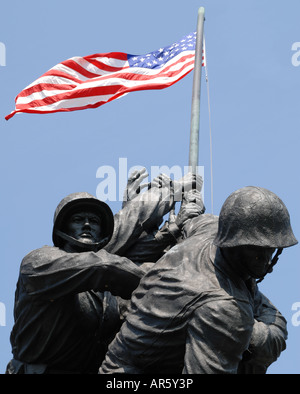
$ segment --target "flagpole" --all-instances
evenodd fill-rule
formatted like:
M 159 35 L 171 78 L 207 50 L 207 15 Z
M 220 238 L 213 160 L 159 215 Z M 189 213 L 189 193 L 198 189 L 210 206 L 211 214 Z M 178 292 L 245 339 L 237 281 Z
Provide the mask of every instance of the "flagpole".
M 205 12 L 204 7 L 200 7 L 198 11 L 197 32 L 196 44 L 195 53 L 194 74 L 193 81 L 192 102 L 191 119 L 190 138 L 189 157 L 189 166 L 190 170 L 193 174 L 197 174 L 198 159 L 199 153 L 199 140 L 200 118 L 200 103 L 201 83 L 202 61 L 203 38 L 204 22 L 205 18 L 204 17 Z

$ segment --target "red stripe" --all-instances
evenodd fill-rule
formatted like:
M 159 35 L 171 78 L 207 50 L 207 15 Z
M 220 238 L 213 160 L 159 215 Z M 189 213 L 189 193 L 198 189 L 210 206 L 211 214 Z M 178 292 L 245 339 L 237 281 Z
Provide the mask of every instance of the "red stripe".
M 24 109 L 20 111 L 18 110 L 13 111 L 13 112 L 5 117 L 6 121 L 13 117 L 16 113 L 20 112 L 25 113 L 45 114 L 49 113 L 62 112 L 70 112 L 78 110 L 82 110 L 92 108 L 98 108 L 98 107 L 123 95 L 123 92 L 122 94 L 114 96 L 114 97 L 106 102 L 100 102 L 93 104 L 89 104 L 85 106 L 76 107 L 68 108 L 63 108 L 55 110 L 42 111 L 33 109 Z
M 50 105 L 58 102 L 62 100 L 69 100 L 77 98 L 81 98 L 88 97 L 104 95 L 114 94 L 122 89 L 123 85 L 114 85 L 110 86 L 101 87 L 102 86 L 85 89 L 78 90 L 74 91 L 74 90 L 68 92 L 57 94 L 53 96 L 46 97 L 42 99 L 38 100 L 34 100 L 28 103 L 24 104 L 16 104 L 16 109 L 23 109 L 33 107 L 37 107 L 46 105 Z
M 18 111 L 13 111 L 12 113 L 6 116 L 5 117 L 6 120 L 8 120 L 13 117 L 16 113 Z
M 77 83 L 82 83 L 82 80 L 79 79 L 66 73 L 67 72 L 58 71 L 60 70 L 51 69 L 40 77 L 40 78 L 35 81 L 35 83 L 38 83 L 39 79 L 46 76 L 50 76 L 59 77 L 71 80 Z
M 102 54 L 83 57 L 83 59 L 93 64 L 98 68 L 108 71 L 114 72 L 120 70 L 124 67 L 112 67 L 105 64 L 94 58 L 97 57 L 106 57 L 126 61 L 127 59 L 127 54 L 126 54 L 119 52 L 111 52 L 113 53 Z M 69 59 L 59 64 L 62 64 L 74 70 L 88 78 L 91 78 L 99 76 L 99 74 L 93 73 L 87 70 L 82 66 L 81 66 L 75 61 L 71 59 Z
M 39 84 L 32 86 L 29 88 L 25 89 L 21 92 L 19 93 L 17 97 L 25 97 L 38 92 L 56 90 L 69 90 L 73 89 L 78 85 L 64 84 L 59 84 L 43 83 L 39 83 Z
M 87 60 L 95 58 L 104 57 L 110 58 L 114 58 L 118 60 L 124 60 L 124 61 L 128 60 L 128 56 L 126 53 L 118 52 L 111 52 L 109 53 L 103 53 L 90 55 L 83 57 L 83 58 Z
M 129 66 L 122 67 L 118 67 L 110 66 L 95 59 L 88 59 L 90 60 L 86 60 L 101 70 L 112 72 L 116 72 L 126 68 L 129 68 Z
M 94 73 L 90 72 L 73 60 L 71 59 L 69 59 L 61 63 L 60 64 L 64 65 L 70 68 L 84 76 L 88 78 L 93 78 L 99 76 L 99 74 Z
M 187 63 L 188 59 L 192 59 L 192 62 L 194 62 L 194 59 L 195 55 L 193 54 L 188 54 L 190 55 L 186 55 L 181 57 L 174 63 L 170 64 L 165 68 L 164 67 L 164 72 L 168 71 L 171 68 L 175 65 L 182 63 L 190 64 L 191 64 L 191 62 Z M 185 64 L 183 65 L 187 66 Z
M 65 65 L 88 78 L 92 78 L 101 76 L 102 75 L 92 73 L 87 71 L 86 69 L 79 65 L 74 61 L 70 62 L 67 59 L 67 61 L 60 63 Z M 65 71 L 58 70 L 54 68 L 52 68 L 41 76 L 39 79 L 45 76 L 55 76 L 69 79 L 74 81 L 78 83 L 82 83 L 82 80 L 75 77 Z M 114 72 L 127 68 L 129 68 L 129 66 L 123 67 L 115 67 L 109 66 L 94 59 L 86 59 L 85 57 L 86 60 L 94 65 L 100 69 L 102 69 L 106 71 Z M 117 59 L 120 60 L 124 60 L 122 59 Z
M 128 88 L 124 86 L 124 90 L 122 90 L 121 95 L 122 95 L 129 92 L 145 90 L 151 90 L 153 89 L 158 90 L 166 88 L 171 86 L 179 81 L 193 70 L 188 70 L 181 76 L 179 78 L 172 81 L 162 83 L 162 82 L 157 83 L 153 82 L 150 83 L 145 85 L 137 85 L 133 87 Z M 114 97 L 108 100 L 109 102 L 118 97 Z

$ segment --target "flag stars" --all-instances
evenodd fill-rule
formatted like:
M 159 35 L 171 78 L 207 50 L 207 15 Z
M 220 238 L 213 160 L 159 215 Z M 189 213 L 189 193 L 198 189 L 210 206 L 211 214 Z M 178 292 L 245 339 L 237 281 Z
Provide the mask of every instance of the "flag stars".
M 179 41 L 171 45 L 164 48 L 161 48 L 156 51 L 143 55 L 135 55 L 129 56 L 128 60 L 130 66 L 150 68 L 155 68 L 163 66 L 166 62 L 170 60 L 181 52 L 183 51 L 195 49 L 196 34 L 195 32 L 188 35 Z

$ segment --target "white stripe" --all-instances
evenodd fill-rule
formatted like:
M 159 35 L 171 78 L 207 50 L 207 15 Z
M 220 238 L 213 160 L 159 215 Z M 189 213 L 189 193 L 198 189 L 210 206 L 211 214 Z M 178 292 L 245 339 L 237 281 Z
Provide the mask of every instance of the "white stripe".
M 129 62 L 126 60 L 122 60 L 105 56 L 106 57 L 104 57 L 99 56 L 90 58 L 101 62 L 109 66 L 114 67 L 120 68 L 129 66 Z
M 80 80 L 80 81 L 84 81 L 89 79 L 91 78 L 87 77 L 73 69 L 67 66 L 62 64 L 58 64 L 57 66 L 53 67 L 50 71 L 54 70 L 55 71 L 60 71 L 65 73 L 71 76 Z
M 102 73 L 100 69 L 96 67 L 92 64 L 87 61 L 83 58 L 79 57 L 75 57 L 68 60 L 72 60 L 80 66 L 82 67 L 89 72 L 96 74 L 100 76 L 102 75 Z
M 74 81 L 64 77 L 56 76 L 41 76 L 40 78 L 36 80 L 32 83 L 22 90 L 22 92 L 27 89 L 34 86 L 45 83 L 50 84 L 56 85 L 67 84 L 77 85 L 78 83 Z
M 58 94 L 65 94 L 69 92 L 74 91 L 76 88 L 69 90 L 44 90 L 40 92 L 36 92 L 24 97 L 18 97 L 16 103 L 17 104 L 23 104 L 30 103 L 31 101 L 44 99 L 45 98 L 54 96 Z
M 78 57 L 74 57 L 74 58 L 68 60 L 72 60 L 85 69 L 90 72 L 93 73 L 100 75 L 100 76 L 109 73 L 113 72 L 111 71 L 107 71 L 100 68 L 99 68 L 83 58 Z M 111 67 L 122 67 L 129 66 L 129 65 L 128 61 L 118 61 L 118 59 L 112 59 L 108 59 L 107 57 L 102 58 L 98 57 L 100 58 L 91 58 L 102 62 Z M 109 60 L 110 60 L 111 65 L 110 63 L 109 65 Z M 119 64 L 121 65 L 116 65 Z
M 56 103 L 54 103 L 50 105 L 48 105 L 37 107 L 32 108 L 33 110 L 42 112 L 66 108 L 70 108 L 79 107 L 85 106 L 89 104 L 95 104 L 102 101 L 106 102 L 114 95 L 107 95 L 105 96 L 98 96 L 88 97 L 78 98 L 70 100 L 62 100 Z

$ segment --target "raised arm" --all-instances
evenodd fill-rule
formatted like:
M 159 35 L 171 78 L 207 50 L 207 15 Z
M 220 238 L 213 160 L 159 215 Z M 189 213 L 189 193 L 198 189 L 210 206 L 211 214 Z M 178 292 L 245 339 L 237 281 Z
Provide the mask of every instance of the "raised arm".
M 29 295 L 46 299 L 54 299 L 85 291 L 92 290 L 104 292 L 109 291 L 113 294 L 129 299 L 133 290 L 137 287 L 141 278 L 144 274 L 143 270 L 139 268 L 129 260 L 125 258 L 110 254 L 103 250 L 96 252 L 68 253 L 56 247 L 45 246 L 28 254 L 22 261 L 20 273 L 20 280 L 26 291 Z

